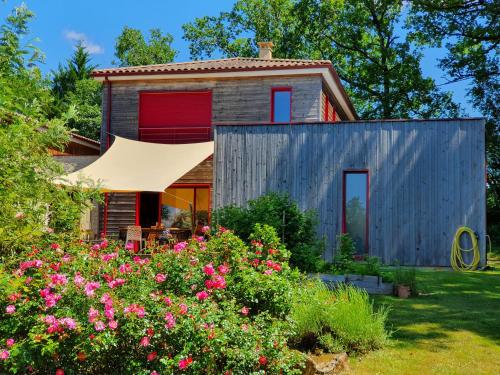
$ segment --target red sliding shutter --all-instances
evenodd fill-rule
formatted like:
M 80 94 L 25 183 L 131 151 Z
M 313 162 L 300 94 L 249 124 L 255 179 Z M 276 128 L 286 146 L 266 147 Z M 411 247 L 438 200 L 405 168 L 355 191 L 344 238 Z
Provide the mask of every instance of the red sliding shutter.
M 211 136 L 212 99 L 210 91 L 172 92 L 167 92 L 140 92 L 139 115 L 139 128 L 140 140 L 161 143 L 190 143 L 201 142 L 210 140 Z

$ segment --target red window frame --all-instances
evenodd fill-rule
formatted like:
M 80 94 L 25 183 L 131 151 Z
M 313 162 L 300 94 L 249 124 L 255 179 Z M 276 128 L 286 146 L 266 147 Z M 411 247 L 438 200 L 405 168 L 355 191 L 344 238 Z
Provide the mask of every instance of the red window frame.
M 365 254 L 369 254 L 369 227 L 370 205 L 370 174 L 368 169 L 347 169 L 343 170 L 342 181 L 342 233 L 347 233 L 346 222 L 346 174 L 366 174 L 366 203 L 365 242 Z
M 270 119 L 271 123 L 280 124 L 287 124 L 292 122 L 292 87 L 287 86 L 285 87 L 272 87 L 271 90 L 271 110 Z M 289 121 L 281 122 L 275 122 L 274 118 L 275 100 L 275 93 L 278 92 L 290 92 L 290 119 Z

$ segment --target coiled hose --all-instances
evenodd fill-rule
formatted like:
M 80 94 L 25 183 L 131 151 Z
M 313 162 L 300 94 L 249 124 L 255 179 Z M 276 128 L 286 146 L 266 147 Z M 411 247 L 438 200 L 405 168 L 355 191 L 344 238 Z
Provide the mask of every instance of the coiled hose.
M 468 227 L 463 226 L 458 228 L 455 234 L 451 250 L 451 259 L 450 257 L 452 268 L 456 271 L 468 271 L 477 269 L 480 261 L 480 253 L 477 239 L 476 235 L 473 230 Z M 460 239 L 463 233 L 468 234 L 471 239 L 472 245 L 471 249 L 465 249 L 460 246 Z M 473 251 L 473 258 L 470 264 L 465 263 L 463 257 L 463 253 L 469 253 Z

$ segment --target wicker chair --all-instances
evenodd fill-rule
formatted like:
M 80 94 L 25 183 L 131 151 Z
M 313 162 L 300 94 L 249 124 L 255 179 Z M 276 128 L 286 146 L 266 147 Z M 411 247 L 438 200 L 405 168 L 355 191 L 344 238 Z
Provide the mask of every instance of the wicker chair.
M 130 241 L 133 243 L 134 241 L 138 241 L 139 243 L 139 248 L 142 252 L 143 243 L 142 232 L 142 228 L 139 226 L 127 226 L 127 231 L 125 245 Z

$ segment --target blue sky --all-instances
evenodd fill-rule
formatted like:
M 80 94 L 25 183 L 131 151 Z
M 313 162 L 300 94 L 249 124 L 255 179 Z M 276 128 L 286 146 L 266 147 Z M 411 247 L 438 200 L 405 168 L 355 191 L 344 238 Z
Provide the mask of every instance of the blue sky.
M 45 54 L 46 58 L 45 64 L 41 67 L 45 74 L 56 68 L 59 62 L 63 62 L 71 55 L 74 44 L 79 40 L 83 40 L 92 56 L 93 62 L 101 67 L 110 67 L 113 57 L 115 39 L 125 25 L 140 29 L 144 32 L 157 27 L 163 31 L 171 33 L 174 37 L 173 47 L 179 52 L 175 61 L 186 61 L 190 59 L 188 45 L 182 38 L 182 24 L 205 15 L 216 15 L 221 11 L 230 10 L 234 0 L 125 0 L 25 0 L 26 5 L 37 14 L 31 25 L 32 35 L 41 39 L 37 44 Z M 427 49 L 422 66 L 425 75 L 433 77 L 437 83 L 444 83 L 443 74 L 437 67 L 437 58 L 444 55 L 444 51 L 439 49 Z M 453 91 L 455 101 L 461 103 L 469 115 L 478 116 L 478 112 L 474 111 L 468 103 L 465 96 L 466 82 L 443 86 L 445 90 Z M 8 0 L 0 3 L 0 16 L 2 21 L 15 5 L 20 5 L 20 1 Z

